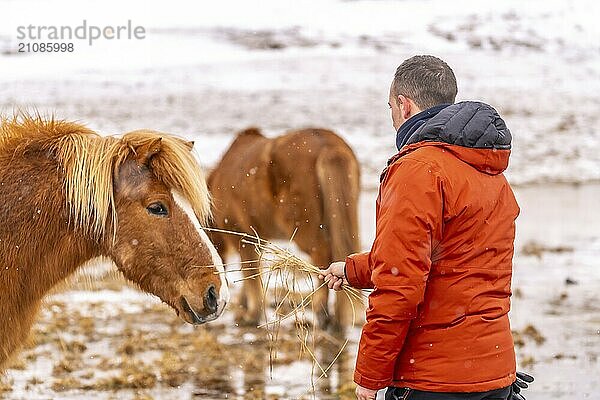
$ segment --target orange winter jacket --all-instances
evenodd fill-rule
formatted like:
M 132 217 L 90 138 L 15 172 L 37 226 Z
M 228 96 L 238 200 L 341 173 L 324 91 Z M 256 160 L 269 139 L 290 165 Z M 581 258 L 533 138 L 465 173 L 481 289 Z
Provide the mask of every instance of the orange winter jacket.
M 416 142 L 403 147 L 384 173 L 377 201 L 376 236 L 370 252 L 348 256 L 346 263 L 346 274 L 350 285 L 360 288 L 373 288 L 361 337 L 354 378 L 359 385 L 372 389 L 394 386 L 437 392 L 482 392 L 508 386 L 515 381 L 515 354 L 508 316 L 510 305 L 512 262 L 516 219 L 519 209 L 511 189 L 502 172 L 507 168 L 510 150 L 504 146 L 496 146 L 493 131 L 491 142 L 471 147 L 469 138 L 481 136 L 479 132 L 469 132 L 469 125 L 457 128 L 463 140 L 439 130 L 426 135 L 427 125 Z M 491 106 L 468 102 L 475 117 L 492 115 L 491 119 L 499 118 Z M 452 112 L 465 112 L 464 107 L 441 112 L 452 119 Z M 498 128 L 505 127 L 503 121 L 495 121 Z M 437 125 L 447 129 L 447 124 L 443 121 Z

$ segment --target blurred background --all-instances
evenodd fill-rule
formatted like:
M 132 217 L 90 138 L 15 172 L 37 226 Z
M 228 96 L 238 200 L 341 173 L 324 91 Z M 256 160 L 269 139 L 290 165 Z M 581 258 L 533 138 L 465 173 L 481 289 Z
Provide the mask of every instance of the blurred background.
M 0 113 L 8 117 L 21 108 L 81 122 L 102 134 L 117 134 L 144 127 L 192 138 L 207 170 L 217 162 L 238 131 L 250 125 L 259 126 L 269 137 L 300 127 L 323 127 L 336 131 L 353 147 L 362 167 L 361 227 L 363 248 L 369 248 L 374 235 L 374 205 L 379 173 L 395 150 L 395 136 L 387 106 L 389 86 L 396 68 L 404 59 L 416 54 L 434 54 L 453 67 L 459 86 L 458 100 L 479 100 L 492 104 L 505 119 L 514 136 L 511 164 L 507 172 L 522 209 L 518 221 L 511 317 L 520 367 L 537 378 L 526 399 L 600 399 L 600 211 L 600 113 L 600 3 L 589 0 L 476 1 L 472 0 L 371 0 L 159 1 L 0 0 Z M 167 307 L 98 268 L 90 268 L 82 281 L 50 297 L 33 332 L 36 340 L 21 356 L 0 384 L 0 396 L 8 399 L 215 398 L 351 398 L 353 360 L 360 328 L 352 329 L 348 345 L 327 378 L 311 383 L 311 362 L 299 355 L 293 331 L 282 333 L 279 359 L 269 363 L 269 341 L 262 330 L 237 327 L 228 315 L 207 327 L 184 326 Z M 141 25 L 146 31 L 144 40 L 65 40 L 74 44 L 73 53 L 19 53 L 19 43 L 35 41 L 17 39 L 18 26 L 80 26 L 84 20 L 95 26 Z M 323 336 L 317 351 L 326 366 L 336 355 L 341 338 Z

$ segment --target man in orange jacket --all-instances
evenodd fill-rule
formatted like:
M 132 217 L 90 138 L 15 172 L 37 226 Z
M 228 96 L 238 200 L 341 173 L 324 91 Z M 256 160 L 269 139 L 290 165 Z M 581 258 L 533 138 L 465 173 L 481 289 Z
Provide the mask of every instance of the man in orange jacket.
M 458 88 L 454 73 L 444 61 L 432 56 L 415 56 L 405 61 L 398 67 L 390 89 L 389 101 L 399 154 L 390 159 L 382 175 L 376 211 L 376 236 L 370 252 L 348 256 L 345 262 L 333 263 L 322 275 L 330 288 L 339 290 L 342 284 L 371 289 L 366 322 L 362 331 L 354 376 L 358 400 L 374 399 L 378 390 L 387 387 L 386 399 L 454 399 L 487 400 L 517 398 L 515 354 L 508 316 L 510 306 L 512 263 L 516 219 L 520 210 L 503 172 L 507 168 L 511 146 L 511 135 L 503 120 L 491 106 L 478 102 L 454 103 Z

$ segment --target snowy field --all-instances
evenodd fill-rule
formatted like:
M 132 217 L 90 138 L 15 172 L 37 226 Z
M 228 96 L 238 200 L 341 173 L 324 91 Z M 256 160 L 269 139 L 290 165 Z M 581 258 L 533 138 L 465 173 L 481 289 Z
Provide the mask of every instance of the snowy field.
M 523 209 L 518 224 L 512 320 L 520 366 L 538 378 L 527 399 L 600 399 L 600 263 L 600 215 L 597 210 L 600 193 L 600 53 L 600 2 L 588 0 L 474 1 L 412 0 L 396 1 L 286 0 L 201 2 L 87 1 L 0 0 L 0 112 L 6 115 L 23 108 L 82 122 L 106 135 L 147 127 L 193 138 L 207 168 L 213 166 L 240 128 L 257 125 L 269 136 L 305 126 L 331 127 L 351 144 L 362 164 L 364 193 L 360 204 L 364 248 L 373 238 L 373 201 L 380 171 L 394 151 L 394 135 L 387 106 L 388 88 L 397 64 L 413 54 L 436 54 L 454 68 L 459 84 L 459 100 L 474 99 L 492 103 L 504 117 L 515 139 L 508 175 Z M 75 288 L 50 298 L 35 329 L 38 346 L 28 348 L 0 388 L 0 395 L 7 399 L 216 398 L 297 398 L 310 389 L 310 362 L 299 360 L 291 343 L 269 379 L 268 347 L 262 331 L 235 328 L 230 313 L 210 326 L 193 329 L 180 323 L 169 309 L 130 289 L 109 281 L 88 292 Z M 98 40 L 92 45 L 76 40 L 72 54 L 18 54 L 17 26 L 38 25 L 81 25 L 83 19 L 93 25 L 124 25 L 129 20 L 146 28 L 145 40 Z M 353 330 L 350 345 L 329 380 L 317 383 L 315 398 L 343 398 L 350 393 L 352 359 L 359 331 Z M 332 344 L 319 349 L 325 359 L 331 358 Z

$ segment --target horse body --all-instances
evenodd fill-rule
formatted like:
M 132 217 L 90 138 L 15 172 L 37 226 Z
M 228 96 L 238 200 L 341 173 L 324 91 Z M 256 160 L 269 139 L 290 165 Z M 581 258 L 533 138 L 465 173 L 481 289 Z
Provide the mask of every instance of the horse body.
M 199 221 L 208 218 L 209 204 L 205 181 L 197 164 L 189 153 L 192 145 L 170 135 L 147 131 L 132 132 L 120 138 L 102 137 L 76 124 L 23 117 L 23 122 L 4 122 L 0 127 L 0 260 L 0 372 L 8 359 L 27 337 L 43 296 L 53 287 L 65 279 L 88 260 L 100 256 L 111 258 L 120 271 L 143 290 L 155 294 L 172 307 L 188 323 L 202 323 L 216 318 L 222 311 L 228 296 L 226 283 L 221 273 L 216 273 L 221 263 L 213 247 L 199 227 Z
M 344 260 L 345 256 L 360 250 L 358 227 L 359 165 L 351 149 L 341 138 L 331 131 L 320 129 L 308 129 L 292 132 L 273 139 L 266 138 L 257 129 L 251 128 L 240 133 L 209 177 L 209 186 L 213 199 L 214 224 L 221 229 L 251 233 L 255 231 L 263 238 L 271 240 L 289 240 L 294 233 L 293 239 L 300 249 L 308 254 L 315 265 L 325 268 L 333 261 Z M 238 320 L 243 323 L 255 324 L 260 320 L 262 309 L 262 288 L 260 279 L 245 280 L 241 296 L 241 310 L 238 314 Z M 335 318 L 332 322 L 327 309 L 327 288 L 321 288 L 314 300 L 321 326 L 326 326 L 331 322 L 338 328 L 349 324 L 353 307 L 342 293 L 337 296 Z M 238 250 L 246 269 L 243 273 L 247 276 L 254 274 L 256 254 L 253 248 L 239 244 L 239 239 L 227 234 L 212 233 L 211 237 L 222 257 L 229 251 Z

